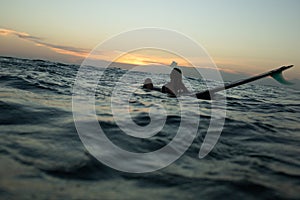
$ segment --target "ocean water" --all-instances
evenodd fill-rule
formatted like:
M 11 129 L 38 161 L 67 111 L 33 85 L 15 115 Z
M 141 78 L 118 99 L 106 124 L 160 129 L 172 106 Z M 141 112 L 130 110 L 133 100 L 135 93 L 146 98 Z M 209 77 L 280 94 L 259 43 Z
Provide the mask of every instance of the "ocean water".
M 79 66 L 39 60 L 34 60 L 6 57 L 0 57 L 0 199 L 197 199 L 300 199 L 300 91 L 288 88 L 247 84 L 227 91 L 227 110 L 225 124 L 220 138 L 213 150 L 204 159 L 199 159 L 198 154 L 209 123 L 211 102 L 189 98 L 190 104 L 199 105 L 199 110 L 191 111 L 201 118 L 196 138 L 185 154 L 168 167 L 149 173 L 135 174 L 117 171 L 101 163 L 88 152 L 80 140 L 75 127 L 72 112 L 72 89 Z M 130 102 L 133 121 L 140 125 L 146 125 L 151 121 L 146 110 L 154 104 L 163 105 L 170 113 L 165 126 L 158 134 L 148 139 L 139 139 L 124 135 L 115 122 L 110 109 L 110 96 L 118 78 L 127 71 L 116 68 L 110 68 L 105 71 L 105 76 L 100 81 L 96 91 L 96 105 L 97 119 L 109 139 L 122 148 L 135 152 L 150 152 L 161 148 L 169 143 L 176 133 L 181 119 L 177 100 L 159 92 L 147 92 L 143 90 L 136 90 Z M 150 75 L 144 72 L 133 72 L 134 78 L 124 85 L 125 91 L 131 87 L 139 85 L 141 80 Z M 200 79 L 187 78 L 193 87 L 202 90 L 206 88 Z M 163 85 L 168 79 L 168 75 L 156 75 L 153 79 L 157 85 Z

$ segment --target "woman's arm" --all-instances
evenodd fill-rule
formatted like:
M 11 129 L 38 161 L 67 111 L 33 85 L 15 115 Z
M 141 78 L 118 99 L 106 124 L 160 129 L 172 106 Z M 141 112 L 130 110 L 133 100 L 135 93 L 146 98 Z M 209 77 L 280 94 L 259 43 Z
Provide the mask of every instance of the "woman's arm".
M 181 90 L 182 88 L 183 93 L 190 93 L 190 92 L 182 82 Z
M 175 95 L 173 91 L 167 86 L 169 84 L 165 84 L 167 85 L 162 86 L 162 91 L 161 89 L 162 93 L 166 93 L 170 94 Z

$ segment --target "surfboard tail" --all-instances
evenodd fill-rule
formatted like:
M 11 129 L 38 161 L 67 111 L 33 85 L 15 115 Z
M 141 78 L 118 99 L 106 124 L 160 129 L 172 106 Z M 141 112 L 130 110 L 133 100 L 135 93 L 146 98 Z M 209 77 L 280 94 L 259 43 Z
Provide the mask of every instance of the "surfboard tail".
M 285 79 L 282 73 L 283 71 L 287 69 L 292 67 L 293 65 L 289 66 L 286 66 L 284 69 L 274 73 L 270 75 L 271 77 L 280 83 L 286 85 L 292 85 L 295 84 Z

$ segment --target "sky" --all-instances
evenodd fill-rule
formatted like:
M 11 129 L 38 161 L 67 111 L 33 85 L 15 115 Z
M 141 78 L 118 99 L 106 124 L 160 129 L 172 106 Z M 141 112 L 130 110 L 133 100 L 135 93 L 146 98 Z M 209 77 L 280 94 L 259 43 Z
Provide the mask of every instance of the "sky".
M 299 38 L 300 32 L 300 1 L 296 0 L 187 0 L 109 0 L 81 1 L 53 0 L 49 1 L 31 0 L 2 0 L 0 10 L 0 55 L 30 58 L 38 58 L 69 63 L 75 63 L 80 64 L 90 51 L 100 43 L 117 34 L 134 29 L 146 27 L 156 27 L 174 30 L 186 35 L 202 45 L 220 69 L 238 73 L 256 74 L 282 65 L 295 64 L 294 68 L 285 73 L 288 78 L 294 79 L 300 77 L 300 42 Z M 120 62 L 139 64 L 148 63 L 150 59 L 160 63 L 172 62 L 170 54 L 164 53 L 160 55 L 151 51 L 133 53 L 125 59 L 119 59 Z M 110 61 L 112 54 L 108 50 L 99 59 Z

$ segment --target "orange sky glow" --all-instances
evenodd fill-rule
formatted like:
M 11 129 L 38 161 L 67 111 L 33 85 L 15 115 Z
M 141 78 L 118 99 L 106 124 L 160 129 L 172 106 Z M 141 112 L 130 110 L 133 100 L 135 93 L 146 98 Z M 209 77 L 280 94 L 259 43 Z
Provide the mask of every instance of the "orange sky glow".
M 78 47 L 66 46 L 55 44 L 49 43 L 45 41 L 45 39 L 35 36 L 30 35 L 29 33 L 23 32 L 19 32 L 14 30 L 8 29 L 0 29 L 0 37 L 12 37 L 16 39 L 25 41 L 29 42 L 33 45 L 38 47 L 42 47 L 58 54 L 70 56 L 66 61 L 72 62 L 76 62 L 81 61 L 88 57 L 92 59 L 98 60 L 102 60 L 110 62 L 115 62 L 138 65 L 169 65 L 172 61 L 176 61 L 179 66 L 191 67 L 191 64 L 185 59 L 171 53 L 165 51 L 159 50 L 155 50 L 143 49 L 131 52 L 121 52 L 121 57 L 119 51 L 111 51 L 93 52 L 93 54 L 90 54 L 91 49 L 86 49 Z M 213 57 L 213 60 L 219 68 L 219 70 L 233 74 L 244 73 L 251 74 L 255 74 L 260 71 L 260 66 L 265 63 L 266 68 L 272 61 L 266 60 L 268 61 L 258 60 L 260 61 L 252 60 L 246 60 L 243 58 L 229 58 Z M 192 60 L 198 60 L 196 67 L 207 68 L 206 64 L 199 58 L 195 58 Z M 247 73 L 241 70 L 246 68 L 248 69 Z M 274 60 L 274 65 L 278 64 Z M 257 65 L 258 61 L 261 65 L 259 66 Z

